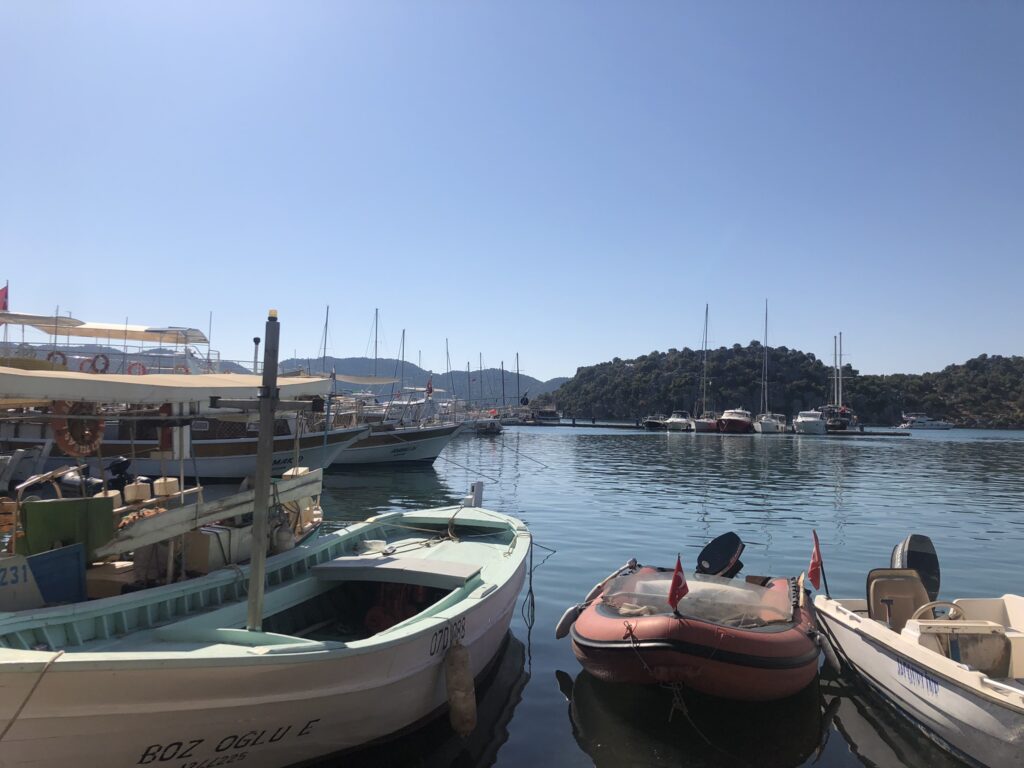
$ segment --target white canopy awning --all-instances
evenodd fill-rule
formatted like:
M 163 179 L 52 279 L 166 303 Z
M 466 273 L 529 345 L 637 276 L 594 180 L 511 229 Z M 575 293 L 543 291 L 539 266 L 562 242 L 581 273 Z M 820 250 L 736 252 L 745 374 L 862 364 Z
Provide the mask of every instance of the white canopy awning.
M 400 379 L 372 376 L 357 376 L 341 374 L 335 374 L 335 378 L 339 381 L 365 386 L 378 385 L 384 385 L 397 383 Z
M 262 383 L 262 376 L 247 374 L 213 374 L 195 375 L 159 374 L 139 376 L 52 371 L 29 371 L 0 366 L 0 406 L 12 407 L 16 403 L 62 400 L 117 404 L 207 403 L 211 395 L 229 399 L 246 399 L 255 398 Z M 277 379 L 281 399 L 294 399 L 313 396 L 326 396 L 331 387 L 330 379 L 296 377 Z
M 70 317 L 34 315 L 21 313 L 0 312 L 0 324 L 25 325 L 47 334 L 119 341 L 130 340 L 169 344 L 209 344 L 208 340 L 204 333 L 196 329 L 179 327 L 157 327 L 111 323 L 84 322 Z

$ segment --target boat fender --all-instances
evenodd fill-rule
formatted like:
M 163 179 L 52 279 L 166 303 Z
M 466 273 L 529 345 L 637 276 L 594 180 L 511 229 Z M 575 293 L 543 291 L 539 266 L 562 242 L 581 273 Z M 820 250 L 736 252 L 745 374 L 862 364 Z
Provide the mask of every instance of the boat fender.
M 584 609 L 584 604 L 577 604 L 566 609 L 556 626 L 555 635 L 556 639 L 562 639 L 568 635 L 572 626 Z
M 473 677 L 470 665 L 470 653 L 466 647 L 458 642 L 451 646 L 445 657 L 445 670 L 448 698 L 450 723 L 454 731 L 464 737 L 468 736 L 476 729 L 477 719 L 477 711 Z
M 289 526 L 285 525 L 279 525 L 274 531 L 272 548 L 274 553 L 280 553 L 288 551 L 295 547 L 295 538 Z
M 836 653 L 831 643 L 823 633 L 817 631 L 814 638 L 816 643 L 822 650 L 826 661 L 833 670 L 838 674 L 842 672 L 842 666 Z

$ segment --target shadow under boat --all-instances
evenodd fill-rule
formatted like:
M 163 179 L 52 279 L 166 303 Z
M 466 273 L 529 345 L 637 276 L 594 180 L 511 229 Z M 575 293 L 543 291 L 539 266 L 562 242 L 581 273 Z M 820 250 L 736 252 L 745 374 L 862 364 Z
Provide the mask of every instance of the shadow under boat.
M 569 703 L 569 713 L 576 741 L 598 766 L 617 767 L 626 765 L 707 767 L 727 765 L 778 768 L 802 765 L 820 747 L 824 720 L 817 680 L 792 697 L 768 703 L 738 702 L 682 691 L 681 706 L 674 704 L 674 691 L 666 686 L 602 682 L 584 670 L 574 678 L 560 670 L 556 674 L 559 687 Z
M 347 768 L 447 768 L 454 765 L 463 768 L 481 768 L 495 764 L 498 752 L 508 738 L 508 727 L 530 677 L 525 665 L 526 651 L 525 645 L 510 632 L 506 637 L 505 645 L 488 668 L 475 681 L 477 704 L 477 725 L 471 734 L 464 738 L 453 731 L 446 717 L 433 714 L 427 721 L 375 744 L 339 753 L 313 763 L 303 763 L 301 768 L 325 768 L 343 765 Z
M 826 664 L 821 671 L 821 690 L 825 705 L 832 713 L 831 724 L 860 763 L 869 768 L 963 768 L 966 764 L 938 746 L 924 733 L 896 712 L 859 682 L 839 675 Z

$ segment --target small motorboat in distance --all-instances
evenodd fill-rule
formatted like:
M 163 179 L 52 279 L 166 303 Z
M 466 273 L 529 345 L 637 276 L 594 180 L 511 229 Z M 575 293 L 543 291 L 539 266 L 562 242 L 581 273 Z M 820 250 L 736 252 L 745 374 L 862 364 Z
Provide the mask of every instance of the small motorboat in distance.
M 645 430 L 652 431 L 666 431 L 667 427 L 666 422 L 666 418 L 662 412 L 645 417 L 642 421 L 642 425 Z
M 793 429 L 796 434 L 818 435 L 822 435 L 826 434 L 826 422 L 824 414 L 819 410 L 811 410 L 809 411 L 800 411 L 793 421 Z
M 571 635 L 573 651 L 584 668 L 598 679 L 611 682 L 680 684 L 706 694 L 735 700 L 764 701 L 784 698 L 804 689 L 816 676 L 819 650 L 808 604 L 796 579 L 749 577 L 744 581 L 732 579 L 742 567 L 739 556 L 745 546 L 734 532 L 718 537 L 701 552 L 696 570 L 685 578 L 689 589 L 674 611 L 667 602 L 674 569 L 643 566 L 632 560 L 595 587 L 583 602 L 566 610 L 556 629 L 556 638 Z
M 693 431 L 692 419 L 687 411 L 681 410 L 674 410 L 665 422 L 665 428 L 669 431 Z
M 952 429 L 953 423 L 939 419 L 933 419 L 923 413 L 904 413 L 902 416 L 902 423 L 896 428 L 901 429 L 916 429 L 945 430 Z
M 894 549 L 889 568 L 874 569 L 868 574 L 866 599 L 834 599 L 818 594 L 813 604 L 831 665 L 849 668 L 902 714 L 916 723 L 940 744 L 973 765 L 1003 768 L 1024 767 L 1024 596 L 1007 594 L 1000 597 L 939 600 L 939 567 L 934 547 L 928 537 L 914 534 Z

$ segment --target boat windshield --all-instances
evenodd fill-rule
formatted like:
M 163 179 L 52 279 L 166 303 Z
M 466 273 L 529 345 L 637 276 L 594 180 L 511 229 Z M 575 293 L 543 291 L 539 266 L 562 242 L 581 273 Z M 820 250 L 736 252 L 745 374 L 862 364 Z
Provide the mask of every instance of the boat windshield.
M 732 627 L 753 627 L 792 621 L 793 609 L 788 590 L 771 589 L 742 581 L 704 574 L 691 574 L 686 577 L 689 591 L 678 603 L 678 612 L 684 616 Z M 618 577 L 609 583 L 602 596 L 603 605 L 620 615 L 629 616 L 671 614 L 672 610 L 667 601 L 672 575 L 670 571 L 644 571 Z

